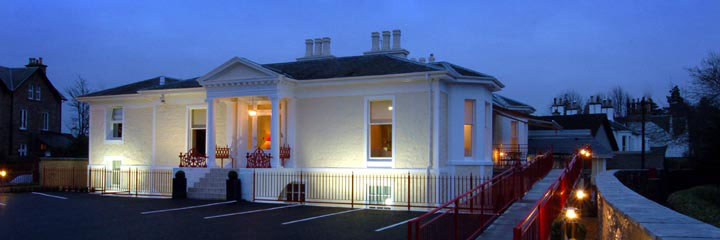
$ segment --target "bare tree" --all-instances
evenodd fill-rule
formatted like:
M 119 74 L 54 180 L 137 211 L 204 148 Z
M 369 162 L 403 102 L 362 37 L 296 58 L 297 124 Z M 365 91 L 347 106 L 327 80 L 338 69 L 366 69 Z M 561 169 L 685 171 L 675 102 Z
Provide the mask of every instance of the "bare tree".
M 618 116 L 625 116 L 627 112 L 626 105 L 627 107 L 628 100 L 632 98 L 628 92 L 624 90 L 621 86 L 616 86 L 609 91 L 608 96 L 611 101 L 615 111 L 615 115 Z
M 87 80 L 79 76 L 78 75 L 78 79 L 76 79 L 71 87 L 66 89 L 66 93 L 71 97 L 69 104 L 75 114 L 69 126 L 73 134 L 78 137 L 83 136 L 87 137 L 89 133 L 89 104 L 84 102 L 78 101 L 78 97 L 91 93 L 87 83 Z
M 704 97 L 716 103 L 720 102 L 720 55 L 714 52 L 710 52 L 707 58 L 703 59 L 700 65 L 689 69 L 688 70 L 692 78 L 691 82 L 693 87 L 693 91 L 696 96 L 699 99 Z

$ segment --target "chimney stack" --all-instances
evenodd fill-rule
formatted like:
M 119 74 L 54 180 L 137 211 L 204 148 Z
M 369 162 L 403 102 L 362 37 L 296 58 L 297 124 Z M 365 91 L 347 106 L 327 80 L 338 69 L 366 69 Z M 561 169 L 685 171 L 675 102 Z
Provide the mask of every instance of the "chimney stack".
M 428 62 L 431 63 L 435 62 L 435 57 L 433 53 L 431 53 L 428 59 Z
M 322 56 L 327 56 L 331 55 L 330 52 L 330 45 L 331 41 L 329 37 L 325 37 L 323 38 L 322 39 Z
M 160 76 L 159 81 L 159 85 L 165 85 L 166 80 L 165 77 L 166 76 Z
M 313 55 L 313 40 L 311 39 L 306 39 L 305 42 L 306 46 L 305 57 L 312 57 Z
M 320 38 L 316 38 L 314 41 L 314 46 L 315 50 L 313 56 L 321 56 L 322 54 L 322 39 Z
M 379 51 L 380 49 L 380 36 L 379 32 L 372 32 L 371 34 L 372 44 L 371 51 Z
M 419 60 L 420 63 L 425 63 L 425 58 L 424 57 L 420 57 Z
M 382 50 L 385 51 L 390 50 L 390 31 L 383 31 L 382 34 Z
M 392 49 L 395 50 L 401 49 L 401 45 L 400 47 L 401 41 L 401 31 L 398 29 L 392 31 L 393 44 Z
M 27 67 L 37 67 L 41 69 L 42 71 L 46 71 L 47 65 L 45 65 L 44 66 L 42 57 L 38 57 L 40 58 L 29 58 L 29 61 L 27 65 L 24 66 Z

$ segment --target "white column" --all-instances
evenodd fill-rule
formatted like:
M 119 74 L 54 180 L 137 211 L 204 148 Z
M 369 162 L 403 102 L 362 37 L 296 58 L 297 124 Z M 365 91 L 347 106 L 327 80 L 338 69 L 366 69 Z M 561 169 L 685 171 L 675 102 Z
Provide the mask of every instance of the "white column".
M 226 143 L 230 150 L 230 155 L 231 157 L 236 150 L 235 146 L 238 140 L 237 130 L 238 126 L 237 119 L 237 104 L 236 99 L 232 98 L 231 101 L 225 103 L 226 105 Z M 220 166 L 223 167 L 227 166 L 232 168 L 232 162 L 229 158 L 224 161 L 225 166 Z
M 272 154 L 271 167 L 277 168 L 280 167 L 279 151 L 280 143 L 280 129 L 279 131 L 280 123 L 280 113 L 279 104 L 280 98 L 273 96 L 268 98 L 270 98 L 272 102 L 272 114 L 271 119 L 272 123 L 271 134 L 271 152 Z
M 207 162 L 208 168 L 216 168 L 215 157 L 216 150 L 215 127 L 215 123 L 214 105 L 215 99 L 209 97 L 206 101 L 208 105 L 207 109 L 206 143 Z
M 238 113 L 237 111 L 238 119 L 238 141 L 236 145 L 236 159 L 237 167 L 242 168 L 246 167 L 245 153 L 247 153 L 248 146 L 248 142 L 250 137 L 248 131 L 248 104 L 242 101 L 238 103 Z
M 287 130 L 287 134 L 286 138 L 288 143 L 291 149 L 290 159 L 287 159 L 289 166 L 297 167 L 297 162 L 295 161 L 296 157 L 296 152 L 297 147 L 295 139 L 296 133 L 295 131 L 296 127 L 296 104 L 297 100 L 292 98 L 287 98 L 287 124 L 286 126 Z

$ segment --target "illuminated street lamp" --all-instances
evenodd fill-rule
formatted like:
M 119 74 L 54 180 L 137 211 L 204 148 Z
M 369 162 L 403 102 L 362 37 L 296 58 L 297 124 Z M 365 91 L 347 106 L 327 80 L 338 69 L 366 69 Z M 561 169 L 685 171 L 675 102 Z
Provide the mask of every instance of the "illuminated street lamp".
M 576 197 L 578 200 L 582 200 L 588 195 L 583 191 L 585 190 L 580 189 L 576 191 Z
M 577 212 L 575 208 L 567 208 L 566 207 L 564 217 L 565 215 L 565 228 L 563 231 L 563 235 L 564 237 L 566 233 L 567 225 L 568 223 L 572 223 L 577 219 L 579 218 L 579 214 Z M 570 239 L 574 239 L 574 225 L 570 225 L 571 227 L 571 234 Z
M 8 173 L 4 170 L 0 170 L 0 177 L 4 178 L 7 174 Z

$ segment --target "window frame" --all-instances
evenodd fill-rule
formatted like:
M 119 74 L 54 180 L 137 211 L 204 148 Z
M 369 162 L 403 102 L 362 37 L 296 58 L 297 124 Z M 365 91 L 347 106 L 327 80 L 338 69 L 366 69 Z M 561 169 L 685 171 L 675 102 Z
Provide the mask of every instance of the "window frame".
M 47 112 L 42 112 L 41 115 L 42 123 L 41 130 L 46 131 L 50 130 L 49 129 L 49 113 Z
M 28 154 L 28 148 L 27 144 L 23 143 L 20 143 L 18 147 L 18 156 L 22 157 L 26 157 Z
M 186 106 L 186 113 L 185 122 L 186 120 L 185 137 L 186 141 L 185 142 L 185 149 L 188 150 L 191 148 L 192 144 L 192 130 L 195 129 L 201 129 L 199 128 L 192 128 L 192 110 L 196 110 L 203 109 L 206 111 L 206 123 L 205 127 L 206 133 L 207 136 L 207 124 L 209 119 L 207 118 L 209 117 L 207 112 L 208 106 L 205 104 L 199 104 L 197 105 L 190 105 Z M 205 145 L 207 149 L 207 146 L 208 140 L 206 135 Z
M 125 123 L 126 116 L 125 115 L 125 106 L 113 106 L 106 109 L 105 112 L 106 126 L 105 142 L 108 143 L 120 144 L 124 142 L 126 124 Z M 113 138 L 113 128 L 115 123 L 120 123 L 123 129 L 120 138 Z M 113 114 L 113 110 L 119 108 L 122 112 L 122 119 L 118 121 L 112 119 Z
M 19 130 L 27 130 L 28 128 L 28 111 L 25 109 L 21 109 L 20 122 Z
M 475 158 L 476 154 L 475 144 L 477 140 L 477 133 L 476 135 L 477 129 L 477 99 L 464 99 L 463 102 L 463 156 L 466 160 L 470 160 Z M 465 125 L 468 125 L 465 120 L 466 110 L 465 104 L 467 104 L 467 102 L 471 102 L 472 106 L 471 105 L 472 114 L 471 112 L 472 119 L 470 124 L 471 128 L 470 133 L 470 156 L 465 155 Z
M 30 84 L 28 84 L 28 90 L 27 95 L 28 93 L 27 99 L 30 100 L 34 100 L 34 85 Z
M 40 85 L 37 85 L 35 88 L 35 100 L 37 101 L 41 101 L 41 89 Z
M 366 168 L 394 168 L 396 153 L 397 152 L 396 145 L 396 113 L 397 109 L 395 98 L 395 96 L 390 95 L 388 96 L 366 96 L 364 99 L 364 113 L 363 117 L 364 129 L 364 137 Z M 370 109 L 372 101 L 391 101 L 392 110 L 391 133 L 391 149 L 392 147 L 391 157 L 371 157 L 370 141 L 371 137 L 371 109 Z M 377 125 L 388 125 L 386 124 L 374 124 Z

